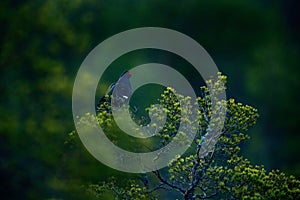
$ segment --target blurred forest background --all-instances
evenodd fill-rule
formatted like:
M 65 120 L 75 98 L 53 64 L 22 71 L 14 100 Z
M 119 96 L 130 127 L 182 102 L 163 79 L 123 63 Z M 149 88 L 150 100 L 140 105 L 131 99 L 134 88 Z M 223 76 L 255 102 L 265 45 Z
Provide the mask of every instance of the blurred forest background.
M 80 150 L 67 147 L 64 142 L 74 127 L 72 116 L 71 98 L 73 82 L 80 64 L 91 50 L 102 41 L 115 34 L 133 28 L 149 26 L 170 28 L 181 32 L 193 38 L 205 48 L 214 60 L 221 71 L 228 76 L 228 96 L 257 108 L 260 115 L 257 125 L 248 132 L 252 139 L 242 148 L 244 156 L 250 159 L 253 164 L 265 165 L 266 169 L 280 169 L 286 173 L 300 177 L 300 139 L 299 73 L 300 33 L 300 12 L 299 1 L 293 0 L 259 0 L 251 0 L 238 1 L 230 0 L 208 1 L 165 1 L 125 0 L 103 1 L 90 0 L 60 1 L 47 0 L 17 1 L 1 0 L 0 5 L 0 20 L 1 24 L 0 39 L 1 48 L 0 53 L 0 92 L 1 96 L 0 113 L 1 117 L 0 126 L 1 139 L 0 144 L 1 161 L 0 166 L 2 199 L 80 198 L 81 183 L 101 181 L 105 177 L 119 173 L 120 177 L 126 175 L 110 169 L 96 161 L 82 146 Z M 126 60 L 132 66 L 152 61 L 169 63 L 176 62 L 167 56 L 154 56 L 140 55 L 138 51 L 136 57 L 130 55 Z M 124 68 L 110 68 L 106 74 L 107 83 L 116 80 L 121 72 L 129 65 Z M 203 81 L 186 71 L 183 67 L 179 68 L 194 84 Z M 99 98 L 105 91 L 104 85 L 99 91 Z M 84 153 L 77 154 L 72 151 L 80 151 Z M 141 95 L 136 98 L 146 98 Z

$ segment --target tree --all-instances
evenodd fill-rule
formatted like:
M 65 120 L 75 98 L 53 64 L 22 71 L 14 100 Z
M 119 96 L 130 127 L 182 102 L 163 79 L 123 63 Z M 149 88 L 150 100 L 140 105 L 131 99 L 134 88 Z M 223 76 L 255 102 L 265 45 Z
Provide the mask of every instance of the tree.
M 0 5 L 0 19 L 1 23 L 0 40 L 1 47 L 0 54 L 0 86 L 1 96 L 0 113 L 1 117 L 0 128 L 1 139 L 0 146 L 1 157 L 0 172 L 2 177 L 0 190 L 2 199 L 46 199 L 50 198 L 69 199 L 82 199 L 81 183 L 77 179 L 94 183 L 107 175 L 111 176 L 110 170 L 93 159 L 84 149 L 82 145 L 75 150 L 71 148 L 67 150 L 77 155 L 65 158 L 65 165 L 61 166 L 61 158 L 64 147 L 65 134 L 74 129 L 71 111 L 72 88 L 76 72 L 80 64 L 91 49 L 110 36 L 130 28 L 153 26 L 169 28 L 185 33 L 201 43 L 212 56 L 224 72 L 233 77 L 229 86 L 234 95 L 241 100 L 245 95 L 266 115 L 261 117 L 260 124 L 256 124 L 257 129 L 252 129 L 252 144 L 248 149 L 255 155 L 247 158 L 260 162 L 265 154 L 270 160 L 263 160 L 267 167 L 276 166 L 288 173 L 293 173 L 300 177 L 299 169 L 297 135 L 299 131 L 297 107 L 293 106 L 299 102 L 298 87 L 298 46 L 296 41 L 298 26 L 293 26 L 297 21 L 294 12 L 298 15 L 296 2 L 284 1 L 269 2 L 263 1 L 244 1 L 222 0 L 217 3 L 213 1 L 189 1 L 172 3 L 168 1 L 137 1 L 130 3 L 123 1 L 55 1 L 47 0 L 15 1 L 1 0 Z M 149 62 L 156 62 L 175 67 L 184 73 L 192 83 L 197 83 L 197 78 L 173 56 L 163 53 L 146 53 L 140 52 L 133 52 L 112 64 L 107 71 L 108 77 L 103 80 L 110 83 L 124 66 L 135 66 Z M 274 150 L 266 151 L 277 144 L 281 147 L 273 158 L 269 156 Z M 263 145 L 263 149 L 259 148 L 256 141 L 268 141 L 268 145 Z M 76 153 L 82 150 L 79 158 Z M 266 152 L 259 156 L 258 152 Z M 115 135 L 113 139 L 120 139 Z
M 123 199 L 155 199 L 160 196 L 159 190 L 169 191 L 171 193 L 175 191 L 180 198 L 193 200 L 191 199 L 300 199 L 300 181 L 292 176 L 288 176 L 277 170 L 267 172 L 263 166 L 254 166 L 246 159 L 239 155 L 240 147 L 241 143 L 249 139 L 249 136 L 244 133 L 250 127 L 254 125 L 258 116 L 257 110 L 251 106 L 238 103 L 232 98 L 224 102 L 219 101 L 215 106 L 226 105 L 227 109 L 225 123 L 217 143 L 214 149 L 210 151 L 206 151 L 202 156 L 198 156 L 208 131 L 219 122 L 219 118 L 212 120 L 213 112 L 211 98 L 223 89 L 225 89 L 226 77 L 219 73 L 216 78 L 207 81 L 207 86 L 201 87 L 201 95 L 197 98 L 199 121 L 197 134 L 193 143 L 184 155 L 178 155 L 172 160 L 166 168 L 152 172 L 122 183 L 113 178 L 108 181 L 97 184 L 90 184 L 87 189 L 99 199 L 113 197 Z M 167 114 L 167 120 L 161 129 L 153 129 L 155 130 L 163 130 L 155 133 L 161 142 L 157 143 L 157 138 L 149 142 L 139 142 L 139 150 L 147 145 L 147 149 L 151 149 L 155 146 L 160 147 L 167 144 L 176 134 L 180 120 L 185 120 L 180 118 L 180 112 L 188 112 L 180 107 L 179 100 L 175 97 L 176 91 L 171 88 L 166 88 L 158 101 L 163 106 L 164 110 Z M 118 139 L 111 112 L 108 112 L 110 103 L 104 102 L 100 113 L 98 113 L 98 120 L 101 126 L 106 130 L 109 137 L 114 138 L 116 144 L 121 144 L 122 139 Z M 147 124 L 147 117 L 136 116 L 134 112 L 131 112 L 133 119 L 140 124 Z M 138 144 L 133 138 L 125 143 L 129 146 Z M 191 98 L 178 95 L 180 99 L 190 101 Z M 82 117 L 82 123 L 89 123 L 86 117 Z M 160 110 L 153 111 L 159 113 Z M 152 124 L 152 126 L 157 126 L 157 124 Z

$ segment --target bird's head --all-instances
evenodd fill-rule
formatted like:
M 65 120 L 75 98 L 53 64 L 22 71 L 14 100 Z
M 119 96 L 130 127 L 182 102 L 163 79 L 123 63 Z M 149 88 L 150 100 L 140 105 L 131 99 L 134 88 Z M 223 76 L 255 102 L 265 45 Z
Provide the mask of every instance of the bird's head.
M 130 71 L 126 71 L 122 73 L 120 77 L 120 78 L 127 77 L 125 78 L 130 78 L 132 74 Z

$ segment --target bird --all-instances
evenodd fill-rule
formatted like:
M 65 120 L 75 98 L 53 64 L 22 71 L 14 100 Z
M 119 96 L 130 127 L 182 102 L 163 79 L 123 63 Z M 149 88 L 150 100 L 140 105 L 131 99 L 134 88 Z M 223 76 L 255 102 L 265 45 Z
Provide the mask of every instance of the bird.
M 97 111 L 101 111 L 101 105 L 103 105 L 106 101 L 109 105 L 109 106 L 113 105 L 115 107 L 120 107 L 129 103 L 130 98 L 132 95 L 132 89 L 131 85 L 130 80 L 129 80 L 132 74 L 128 71 L 124 71 L 120 76 L 117 82 L 111 84 L 106 92 L 106 93 L 99 101 L 99 102 L 96 107 Z

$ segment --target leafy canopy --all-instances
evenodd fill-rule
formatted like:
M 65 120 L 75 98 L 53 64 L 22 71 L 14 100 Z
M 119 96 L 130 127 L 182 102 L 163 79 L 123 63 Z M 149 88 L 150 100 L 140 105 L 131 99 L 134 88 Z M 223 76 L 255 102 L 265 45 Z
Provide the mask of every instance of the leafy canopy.
M 155 108 L 151 108 L 155 118 L 158 122 L 164 120 L 161 114 L 164 112 L 168 115 L 165 124 L 156 123 L 152 124 L 151 130 L 156 136 L 150 139 L 138 140 L 130 137 L 120 138 L 119 131 L 114 123 L 110 108 L 110 96 L 107 97 L 108 101 L 100 105 L 100 111 L 96 119 L 107 134 L 116 144 L 126 144 L 123 148 L 128 148 L 133 146 L 141 151 L 146 151 L 159 148 L 165 145 L 174 138 L 176 134 L 181 134 L 186 136 L 188 130 L 177 133 L 179 125 L 182 120 L 189 120 L 182 117 L 181 113 L 190 112 L 197 112 L 198 127 L 195 139 L 184 155 L 178 155 L 170 161 L 169 165 L 164 169 L 145 174 L 140 177 L 121 183 L 114 178 L 108 180 L 99 184 L 89 184 L 88 189 L 96 198 L 101 199 L 117 198 L 118 199 L 156 199 L 160 197 L 162 191 L 167 191 L 172 196 L 187 199 L 300 199 L 300 181 L 292 176 L 288 176 L 278 170 L 266 171 L 263 166 L 254 166 L 246 159 L 239 155 L 241 143 L 249 139 L 249 136 L 245 134 L 249 127 L 254 125 L 258 117 L 257 109 L 241 103 L 237 103 L 233 98 L 226 101 L 219 101 L 213 106 L 211 99 L 216 97 L 225 87 L 226 81 L 226 77 L 220 73 L 216 76 L 206 82 L 207 86 L 201 87 L 201 95 L 197 98 L 198 110 L 193 110 L 193 104 L 190 97 L 185 97 L 178 94 L 176 98 L 176 91 L 169 87 L 165 89 L 158 101 L 163 107 L 163 109 Z M 225 112 L 222 106 L 226 106 L 226 116 L 223 129 L 217 138 L 210 138 L 210 140 L 218 140 L 214 148 L 206 149 L 203 145 L 204 138 L 209 136 L 208 132 L 220 123 L 220 118 L 211 116 L 217 116 L 218 112 Z M 131 114 L 136 123 L 141 125 L 146 125 L 149 121 L 149 117 L 135 115 L 134 109 L 132 109 Z M 180 105 L 179 101 L 186 101 L 190 106 L 183 108 Z M 89 123 L 84 116 L 81 123 Z M 182 140 L 182 145 L 187 145 L 188 141 Z M 201 151 L 203 156 L 198 156 Z M 193 123 L 191 120 L 186 123 Z

